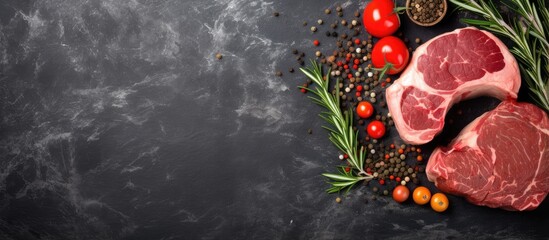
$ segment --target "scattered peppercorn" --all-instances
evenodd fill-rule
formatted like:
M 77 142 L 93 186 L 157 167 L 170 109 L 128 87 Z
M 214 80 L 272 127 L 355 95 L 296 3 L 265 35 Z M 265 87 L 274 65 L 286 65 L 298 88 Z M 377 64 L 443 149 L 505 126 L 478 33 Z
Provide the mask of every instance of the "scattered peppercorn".
M 273 16 L 278 17 L 279 16 L 279 12 L 275 12 L 274 11 Z
M 217 53 L 215 57 L 219 60 L 221 60 L 223 56 L 221 55 L 223 54 Z
M 313 43 L 315 46 L 319 46 L 320 42 L 319 41 L 315 39 L 313 42 Z
M 341 203 L 342 201 L 343 200 L 339 197 L 337 197 L 336 200 L 337 203 Z
M 336 49 L 331 50 L 318 48 L 314 53 L 320 63 L 332 69 L 330 76 L 338 81 L 339 92 L 335 88 L 330 92 L 340 98 L 340 108 L 345 109 L 356 109 L 359 101 L 370 101 L 375 107 L 376 115 L 371 119 L 362 119 L 356 118 L 356 125 L 351 128 L 359 133 L 358 144 L 365 147 L 365 163 L 364 168 L 365 172 L 372 175 L 375 181 L 372 191 L 382 194 L 386 191 L 391 192 L 394 185 L 420 182 L 417 175 L 420 171 L 419 166 L 424 163 L 417 160 L 420 155 L 417 147 L 398 143 L 397 147 L 393 144 L 384 142 L 388 139 L 372 139 L 365 132 L 365 128 L 360 126 L 366 125 L 374 119 L 381 121 L 387 128 L 394 127 L 394 123 L 387 109 L 383 88 L 389 86 L 391 82 L 390 78 L 380 78 L 379 71 L 372 68 L 371 61 L 371 53 L 374 41 L 371 36 L 358 37 L 363 29 L 360 25 L 360 21 L 356 18 L 341 19 L 334 22 L 328 19 L 319 19 L 315 21 L 316 26 L 309 27 L 313 33 L 323 28 L 318 25 L 323 25 L 324 21 L 328 21 L 329 27 L 325 33 L 326 37 L 336 37 L 335 42 Z M 304 65 L 305 53 L 293 48 L 292 52 L 300 65 Z M 313 39 L 313 46 L 320 46 L 320 40 Z M 342 167 L 345 172 L 351 172 L 351 166 Z M 339 16 L 343 15 L 341 7 L 336 7 Z M 303 87 L 308 87 L 312 82 L 309 78 Z M 345 163 L 345 156 L 341 153 L 340 158 Z M 360 17 L 360 12 L 354 12 L 355 17 Z M 370 185 L 372 181 L 364 181 L 363 184 Z M 325 13 L 330 14 L 331 10 L 326 8 Z M 302 93 L 307 93 L 306 89 L 301 89 Z M 307 133 L 311 134 L 313 130 L 309 129 Z M 289 72 L 293 72 L 293 68 L 289 68 Z M 323 42 L 323 46 L 330 45 Z M 338 27 L 339 24 L 346 27 Z M 400 33 L 400 38 L 404 36 Z M 336 29 L 340 29 L 339 33 Z

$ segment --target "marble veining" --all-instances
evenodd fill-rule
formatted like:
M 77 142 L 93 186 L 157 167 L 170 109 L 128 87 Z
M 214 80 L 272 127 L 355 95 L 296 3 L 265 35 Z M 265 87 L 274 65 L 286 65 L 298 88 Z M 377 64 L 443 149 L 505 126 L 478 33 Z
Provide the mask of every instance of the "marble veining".
M 472 206 L 455 197 L 451 211 L 441 214 L 410 204 L 400 205 L 387 198 L 372 199 L 372 193 L 363 186 L 343 196 L 343 204 L 335 203 L 335 195 L 325 195 L 326 184 L 320 173 L 333 170 L 338 153 L 328 141 L 317 115 L 320 110 L 295 89 L 305 79 L 300 73 L 288 74 L 287 67 L 297 68 L 290 49 L 297 48 L 313 54 L 310 31 L 301 25 L 304 20 L 312 22 L 323 16 L 323 9 L 341 4 L 349 15 L 364 4 L 355 1 L 181 0 L 3 0 L 0 6 L 0 239 L 341 239 L 374 238 L 412 239 L 477 238 L 537 239 L 548 237 L 547 203 L 531 213 L 514 213 Z M 435 36 L 435 30 L 425 30 L 422 36 Z M 281 78 L 273 75 L 278 69 L 285 74 Z M 277 18 L 271 16 L 276 10 L 282 14 Z M 223 55 L 222 61 L 215 58 L 216 52 Z M 334 45 L 325 38 L 326 46 Z M 306 134 L 310 127 L 315 134 Z

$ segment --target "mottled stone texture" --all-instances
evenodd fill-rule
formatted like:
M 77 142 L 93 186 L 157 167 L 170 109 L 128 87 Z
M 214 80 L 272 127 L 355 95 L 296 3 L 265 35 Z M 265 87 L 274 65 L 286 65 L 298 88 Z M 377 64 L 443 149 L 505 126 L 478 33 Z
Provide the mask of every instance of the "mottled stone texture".
M 325 23 L 316 34 L 326 52 L 336 44 L 322 34 L 336 18 L 334 1 L 210 0 L 1 0 L 0 5 L 0 239 L 339 239 L 384 238 L 411 239 L 421 237 L 437 239 L 452 238 L 547 238 L 548 207 L 544 204 L 534 212 L 514 213 L 473 206 L 459 198 L 451 197 L 452 207 L 443 215 L 410 203 L 396 204 L 389 198 L 380 197 L 374 201 L 368 188 L 358 187 L 337 204 L 334 195 L 325 195 L 326 184 L 320 173 L 335 170 L 338 153 L 328 140 L 317 114 L 321 111 L 296 89 L 305 79 L 300 73 L 287 73 L 289 67 L 297 68 L 290 48 L 298 48 L 312 57 L 315 50 L 309 28 L 320 17 Z M 404 33 L 411 39 L 419 37 L 425 40 L 459 25 L 455 14 L 435 28 L 412 27 L 403 16 Z M 363 2 L 340 1 L 348 18 Z M 328 18 L 322 11 L 332 7 L 332 13 Z M 283 72 L 282 78 L 273 75 L 278 69 Z M 479 104 L 469 104 L 464 113 Z M 215 56 L 218 52 L 224 56 L 220 61 Z M 306 28 L 302 26 L 304 19 L 310 23 Z M 281 13 L 276 19 L 272 14 L 276 11 Z

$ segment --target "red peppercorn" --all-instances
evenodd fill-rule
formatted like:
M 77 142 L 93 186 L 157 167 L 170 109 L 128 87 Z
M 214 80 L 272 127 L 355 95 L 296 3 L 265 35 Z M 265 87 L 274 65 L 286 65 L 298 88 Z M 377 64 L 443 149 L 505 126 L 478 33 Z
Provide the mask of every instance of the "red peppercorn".
M 338 61 L 337 64 L 337 66 L 341 67 L 343 64 L 341 61 Z
M 366 168 L 366 172 L 370 174 L 371 172 L 371 168 Z
M 358 90 L 355 94 L 356 97 L 360 97 L 361 96 L 361 92 L 358 92 Z
M 379 182 L 380 185 L 384 185 L 385 183 L 384 179 L 380 179 Z
M 349 67 L 346 63 L 343 67 L 344 69 L 348 69 Z
M 352 54 L 351 56 L 351 53 L 347 53 L 346 56 L 346 58 L 351 58 Z
M 395 147 L 394 143 L 393 145 L 392 143 L 390 146 L 391 149 L 394 149 Z
M 396 181 L 400 183 L 401 182 L 401 178 L 400 177 L 396 177 Z
M 399 154 L 403 154 L 404 152 L 404 151 L 401 147 L 398 151 Z
M 302 88 L 302 89 L 299 90 L 303 93 L 306 93 L 307 91 L 307 90 Z
M 344 154 L 344 159 L 347 159 L 349 156 L 346 154 Z
M 319 46 L 320 42 L 318 40 L 314 40 L 313 43 L 315 46 Z
M 360 60 L 358 59 L 354 59 L 354 64 L 360 64 Z
M 417 161 L 419 161 L 419 162 L 423 161 L 423 159 L 421 155 L 418 155 L 417 157 Z
M 384 82 L 382 82 L 381 85 L 381 87 L 384 87 L 382 88 L 386 87 L 386 83 Z
M 363 86 L 362 85 L 358 85 L 356 88 L 357 91 L 362 91 L 363 90 Z
M 360 44 L 361 40 L 360 42 L 360 39 L 356 38 L 358 39 L 355 39 L 354 43 L 355 41 L 355 44 L 358 44 L 356 45 Z
M 390 158 L 389 154 L 385 154 L 385 159 L 389 159 Z
M 390 177 L 390 180 L 394 180 L 395 176 L 394 178 L 394 175 L 390 175 L 389 179 Z
M 353 76 L 350 72 L 347 76 L 350 80 Z
M 345 172 L 350 172 L 350 167 L 345 167 Z
M 358 69 L 358 65 L 356 64 L 354 64 L 353 67 L 354 70 L 357 70 Z

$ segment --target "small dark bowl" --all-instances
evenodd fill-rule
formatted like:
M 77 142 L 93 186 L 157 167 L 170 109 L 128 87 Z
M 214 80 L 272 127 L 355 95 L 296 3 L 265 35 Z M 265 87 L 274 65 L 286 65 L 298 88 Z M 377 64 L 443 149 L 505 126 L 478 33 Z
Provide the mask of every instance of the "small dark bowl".
M 407 0 L 406 3 L 406 12 L 410 20 L 416 24 L 425 27 L 432 26 L 438 23 L 443 19 L 446 14 L 448 7 L 447 0 L 442 0 L 443 4 L 443 11 L 442 15 L 438 17 L 435 21 L 428 23 L 423 23 L 418 21 L 414 19 L 410 9 L 414 6 L 410 6 L 412 1 L 413 0 Z

